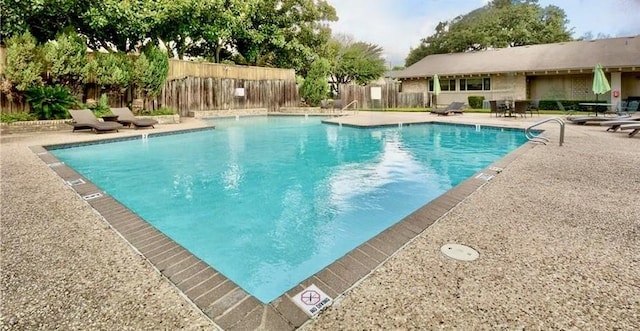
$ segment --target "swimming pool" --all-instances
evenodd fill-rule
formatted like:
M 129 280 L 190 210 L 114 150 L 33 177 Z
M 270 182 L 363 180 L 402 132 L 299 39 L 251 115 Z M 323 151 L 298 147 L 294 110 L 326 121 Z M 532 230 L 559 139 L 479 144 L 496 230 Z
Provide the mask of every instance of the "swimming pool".
M 263 302 L 270 301 L 402 218 L 525 142 L 521 131 L 438 124 L 362 129 L 321 124 L 318 118 L 268 116 L 214 121 L 218 129 L 199 132 L 53 150 L 58 158 L 91 180 L 102 189 Z

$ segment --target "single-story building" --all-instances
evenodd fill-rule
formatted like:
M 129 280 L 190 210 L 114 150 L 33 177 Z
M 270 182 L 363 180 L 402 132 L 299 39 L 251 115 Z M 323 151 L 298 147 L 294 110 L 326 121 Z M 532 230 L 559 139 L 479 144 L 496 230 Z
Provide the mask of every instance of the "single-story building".
M 553 100 L 596 100 L 596 96 L 592 91 L 593 71 L 596 64 L 601 63 L 612 89 L 604 95 L 598 95 L 598 100 L 606 100 L 613 104 L 631 97 L 640 97 L 640 35 L 636 36 L 584 41 L 576 41 L 486 50 L 475 52 L 431 55 L 396 74 L 396 78 L 402 82 L 402 92 L 421 92 L 425 94 L 425 100 L 432 100 L 433 75 L 438 75 L 442 92 L 437 99 L 437 104 L 448 104 L 455 101 L 467 103 L 467 97 L 471 95 L 485 96 L 485 100 L 505 99 L 509 100 L 530 99 Z

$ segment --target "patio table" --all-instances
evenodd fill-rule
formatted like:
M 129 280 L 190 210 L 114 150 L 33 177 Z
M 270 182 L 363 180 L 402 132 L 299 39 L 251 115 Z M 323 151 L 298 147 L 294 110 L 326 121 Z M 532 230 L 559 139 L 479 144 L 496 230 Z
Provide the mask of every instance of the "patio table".
M 596 107 L 600 106 L 607 107 L 607 109 L 608 109 L 614 105 L 610 103 L 579 103 L 579 105 L 589 109 L 592 109 L 595 113 L 597 118 L 598 112 Z M 606 110 L 605 113 L 607 112 Z
M 114 115 L 105 115 L 100 117 L 106 122 L 117 122 L 118 116 Z

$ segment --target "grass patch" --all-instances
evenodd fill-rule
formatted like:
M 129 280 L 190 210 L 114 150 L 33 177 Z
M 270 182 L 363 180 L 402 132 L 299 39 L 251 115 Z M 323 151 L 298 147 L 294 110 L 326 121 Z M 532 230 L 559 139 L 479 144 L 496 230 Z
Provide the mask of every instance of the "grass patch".
M 35 114 L 24 112 L 17 112 L 19 113 L 14 113 L 0 114 L 0 122 L 5 123 L 11 123 L 19 121 L 32 121 L 37 120 L 37 116 Z

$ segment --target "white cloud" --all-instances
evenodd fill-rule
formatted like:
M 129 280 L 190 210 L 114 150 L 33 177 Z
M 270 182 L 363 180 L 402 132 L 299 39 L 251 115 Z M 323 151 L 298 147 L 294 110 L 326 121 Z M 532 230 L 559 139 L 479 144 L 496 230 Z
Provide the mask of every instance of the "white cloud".
M 429 5 L 424 1 L 357 0 L 349 0 L 345 1 L 335 0 L 328 0 L 336 9 L 340 21 L 332 23 L 332 28 L 335 33 L 343 33 L 351 35 L 357 40 L 370 42 L 382 46 L 387 57 L 394 65 L 403 65 L 410 48 L 418 45 L 421 39 L 433 33 L 438 22 L 450 19 L 458 15 L 458 11 L 453 9 L 429 13 Z M 411 2 L 412 6 L 407 8 L 407 2 Z

